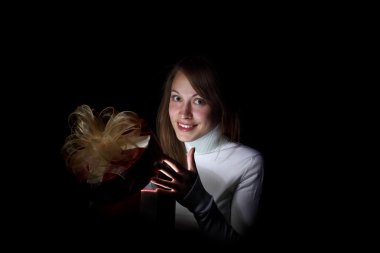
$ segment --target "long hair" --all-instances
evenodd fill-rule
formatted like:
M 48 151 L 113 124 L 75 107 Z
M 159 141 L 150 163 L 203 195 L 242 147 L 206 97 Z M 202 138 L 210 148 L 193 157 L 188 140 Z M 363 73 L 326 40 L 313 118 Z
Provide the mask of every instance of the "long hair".
M 163 96 L 158 111 L 156 123 L 157 133 L 159 139 L 164 153 L 186 166 L 186 149 L 184 143 L 178 140 L 170 120 L 169 113 L 169 104 L 170 100 L 172 83 L 178 71 L 183 72 L 190 82 L 194 90 L 202 97 L 207 100 L 211 108 L 214 122 L 220 125 L 221 129 L 223 135 L 233 141 L 239 141 L 240 135 L 240 124 L 238 115 L 229 108 L 225 102 L 222 92 L 220 81 L 214 67 L 208 59 L 200 56 L 193 56 L 184 58 L 175 64 L 169 73 L 163 87 Z

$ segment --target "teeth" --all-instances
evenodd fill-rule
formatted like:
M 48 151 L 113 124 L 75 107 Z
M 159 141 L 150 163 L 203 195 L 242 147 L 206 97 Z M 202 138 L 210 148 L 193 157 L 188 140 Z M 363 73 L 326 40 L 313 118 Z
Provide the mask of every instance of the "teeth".
M 186 125 L 179 123 L 179 127 L 180 126 L 184 128 L 190 128 L 193 126 L 191 125 Z

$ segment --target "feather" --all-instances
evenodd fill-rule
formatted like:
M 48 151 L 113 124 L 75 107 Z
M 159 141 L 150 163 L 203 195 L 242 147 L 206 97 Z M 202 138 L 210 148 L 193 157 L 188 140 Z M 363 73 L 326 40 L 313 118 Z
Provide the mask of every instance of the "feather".
M 101 182 L 105 173 L 111 173 L 120 174 L 129 167 L 124 164 L 132 164 L 131 161 L 136 160 L 141 152 L 125 152 L 130 149 L 146 148 L 148 146 L 150 135 L 142 135 L 142 121 L 136 113 L 131 111 L 126 111 L 118 112 L 112 107 L 108 107 L 104 109 L 98 114 L 87 105 L 82 105 L 77 107 L 75 111 L 70 114 L 68 118 L 71 133 L 65 140 L 62 150 L 66 164 L 79 179 L 91 183 Z M 123 166 L 115 166 L 119 164 L 123 164 Z

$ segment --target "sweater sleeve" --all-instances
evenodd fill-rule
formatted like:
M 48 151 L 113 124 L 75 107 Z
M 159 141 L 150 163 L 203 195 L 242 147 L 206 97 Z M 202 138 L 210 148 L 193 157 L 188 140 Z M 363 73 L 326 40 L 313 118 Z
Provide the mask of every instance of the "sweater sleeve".
M 199 177 L 198 176 L 192 188 L 183 199 L 178 201 L 182 205 L 187 208 L 192 212 L 200 227 L 203 235 L 207 238 L 217 241 L 233 241 L 238 240 L 240 236 L 232 227 L 226 220 L 218 208 L 213 198 L 204 188 Z
M 247 163 L 245 171 L 240 180 L 240 181 L 235 190 L 234 195 L 231 206 L 231 223 L 234 228 L 241 234 L 245 234 L 254 224 L 255 220 L 257 216 L 258 208 L 262 190 L 263 177 L 264 173 L 263 166 L 263 161 L 262 157 L 259 153 L 257 156 L 251 157 Z

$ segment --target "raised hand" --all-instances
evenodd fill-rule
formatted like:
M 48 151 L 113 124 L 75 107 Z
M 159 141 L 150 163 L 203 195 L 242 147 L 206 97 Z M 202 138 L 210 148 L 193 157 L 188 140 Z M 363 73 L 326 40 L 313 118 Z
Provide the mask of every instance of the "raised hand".
M 159 176 L 152 178 L 151 182 L 156 185 L 160 187 L 160 191 L 162 191 L 173 194 L 179 199 L 183 198 L 189 192 L 195 181 L 198 175 L 194 157 L 195 148 L 191 148 L 187 154 L 187 168 L 185 168 L 172 159 L 168 158 L 164 158 L 158 166 L 158 171 L 162 173 L 165 177 L 159 177 Z

